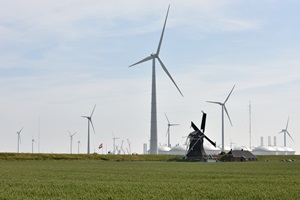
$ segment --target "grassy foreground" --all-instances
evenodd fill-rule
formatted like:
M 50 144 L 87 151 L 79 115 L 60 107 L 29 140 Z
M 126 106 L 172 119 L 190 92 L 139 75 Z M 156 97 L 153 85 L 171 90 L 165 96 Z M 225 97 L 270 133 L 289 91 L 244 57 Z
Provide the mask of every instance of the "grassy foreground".
M 102 160 L 20 160 L 7 160 L 0 159 L 0 199 L 273 199 L 300 199 L 300 163 L 297 159 L 295 162 L 283 162 L 267 159 L 269 162 L 217 163 L 181 162 L 128 161 L 120 162 L 109 162 Z

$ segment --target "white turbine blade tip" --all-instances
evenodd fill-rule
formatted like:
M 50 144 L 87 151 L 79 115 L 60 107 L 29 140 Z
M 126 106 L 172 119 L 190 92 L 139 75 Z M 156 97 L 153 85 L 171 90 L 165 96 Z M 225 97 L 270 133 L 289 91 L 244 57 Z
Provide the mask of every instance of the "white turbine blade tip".
M 232 89 L 224 102 L 224 105 L 226 103 L 229 98 L 235 87 L 235 84 Z
M 130 67 L 137 65 L 141 63 L 145 62 L 154 58 L 152 55 L 151 55 L 147 57 L 129 66 Z

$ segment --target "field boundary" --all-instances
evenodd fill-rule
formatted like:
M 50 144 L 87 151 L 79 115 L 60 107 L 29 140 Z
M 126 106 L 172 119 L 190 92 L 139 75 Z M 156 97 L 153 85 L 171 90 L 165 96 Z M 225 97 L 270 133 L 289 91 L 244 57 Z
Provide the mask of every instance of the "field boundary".
M 30 153 L 0 153 L 0 160 L 91 160 L 114 161 L 182 161 L 183 156 L 179 155 L 114 155 L 90 154 L 48 154 L 38 153 L 34 154 Z M 275 161 L 295 161 L 300 160 L 300 155 L 270 155 L 266 156 L 258 156 L 258 161 L 262 162 Z

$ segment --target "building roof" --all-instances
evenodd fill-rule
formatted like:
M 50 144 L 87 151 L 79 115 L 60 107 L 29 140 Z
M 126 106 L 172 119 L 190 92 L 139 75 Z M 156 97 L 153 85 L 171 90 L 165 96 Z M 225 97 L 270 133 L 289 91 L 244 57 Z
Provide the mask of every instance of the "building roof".
M 233 157 L 237 157 L 239 158 L 244 157 L 246 159 L 254 159 L 257 157 L 250 152 L 251 151 L 237 150 L 231 150 L 228 154 L 232 155 Z

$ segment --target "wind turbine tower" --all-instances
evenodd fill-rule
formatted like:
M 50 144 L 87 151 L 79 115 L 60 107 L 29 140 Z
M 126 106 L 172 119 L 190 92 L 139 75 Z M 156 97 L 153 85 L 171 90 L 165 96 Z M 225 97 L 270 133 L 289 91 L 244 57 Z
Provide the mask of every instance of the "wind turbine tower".
M 82 117 L 87 119 L 88 121 L 88 134 L 87 149 L 87 154 L 90 154 L 90 125 L 91 123 L 94 132 L 95 134 L 95 131 L 92 120 L 92 116 L 94 112 L 96 105 L 95 105 L 92 112 L 90 116 L 82 116 Z
M 289 119 L 289 117 L 287 121 L 286 128 L 285 129 L 281 129 L 283 130 L 278 133 L 284 133 L 284 147 L 286 147 L 286 135 L 287 133 L 289 137 L 294 141 L 292 137 L 289 133 L 287 129 L 288 129 Z
M 80 141 L 79 139 L 77 143 L 78 145 L 78 155 L 80 152 Z
M 34 142 L 36 142 L 33 138 L 32 140 L 32 154 L 34 151 Z
M 17 147 L 17 151 L 19 154 L 19 149 L 21 141 L 21 139 L 20 135 L 23 129 L 23 127 L 21 130 L 17 132 L 18 136 L 18 140 L 17 143 L 18 143 Z
M 76 132 L 72 134 L 69 130 L 68 130 L 70 138 L 70 152 L 72 155 L 72 147 L 73 137 L 76 133 Z
M 159 56 L 161 46 L 164 34 L 166 24 L 168 16 L 170 6 L 169 5 L 167 12 L 163 28 L 159 42 L 156 53 L 153 53 L 149 56 L 141 60 L 140 61 L 129 66 L 130 67 L 147 61 L 152 60 L 152 86 L 151 107 L 151 115 L 150 136 L 150 154 L 157 154 L 158 152 L 158 147 L 157 128 L 157 116 L 156 95 L 156 71 L 155 70 L 156 58 L 160 64 L 162 68 L 171 80 L 176 87 L 180 94 L 183 96 L 182 93 L 175 82 L 165 66 Z
M 165 115 L 166 118 L 168 122 L 167 126 L 168 125 L 167 133 L 168 139 L 168 147 L 171 147 L 170 140 L 170 127 L 173 126 L 180 125 L 178 124 L 171 124 L 166 114 Z
M 224 109 L 226 113 L 232 127 L 232 123 L 227 110 L 225 105 L 229 98 L 232 92 L 235 87 L 235 84 L 227 97 L 223 103 L 222 102 L 208 101 L 206 102 L 211 103 L 212 103 L 221 105 L 222 113 L 222 152 L 226 152 L 224 150 Z

